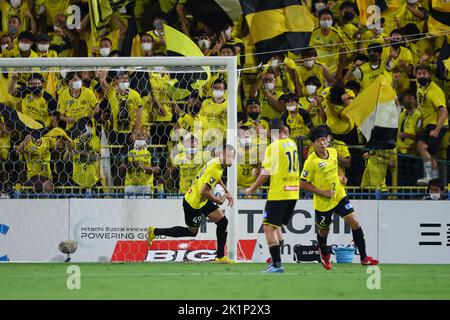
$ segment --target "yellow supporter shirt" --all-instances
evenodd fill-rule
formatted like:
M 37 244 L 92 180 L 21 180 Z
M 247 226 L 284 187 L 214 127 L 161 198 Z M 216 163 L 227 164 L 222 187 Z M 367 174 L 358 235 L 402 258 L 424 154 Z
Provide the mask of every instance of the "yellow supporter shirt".
M 335 74 L 337 72 L 339 60 L 339 53 L 338 55 L 340 49 L 345 49 L 345 43 L 339 33 L 336 29 L 332 27 L 330 33 L 327 35 L 323 35 L 320 28 L 314 29 L 311 35 L 309 46 L 312 47 L 316 47 L 317 52 L 318 56 L 317 61 L 325 65 L 329 68 L 331 74 Z
M 340 182 L 339 176 L 337 152 L 334 148 L 327 148 L 328 153 L 328 157 L 324 159 L 318 156 L 316 152 L 312 153 L 307 159 L 304 164 L 304 167 L 301 175 L 301 179 L 322 190 L 335 190 L 334 196 L 331 198 L 325 197 L 314 193 L 313 203 L 314 209 L 318 211 L 325 212 L 331 210 L 337 206 L 338 204 L 346 195 L 344 187 Z
M 439 107 L 446 107 L 446 102 L 445 95 L 441 88 L 431 81 L 426 87 L 418 86 L 417 91 L 417 101 L 419 108 L 423 121 L 423 125 L 424 129 L 427 125 L 436 125 L 438 120 L 439 111 L 438 110 Z M 443 126 L 448 126 L 448 119 L 446 119 Z
M 51 180 L 52 176 L 50 166 L 51 154 L 51 150 L 55 147 L 55 143 L 54 139 L 47 137 L 41 137 L 41 143 L 37 144 L 31 140 L 26 143 L 24 151 L 24 157 L 26 162 L 27 172 L 27 180 L 35 176 L 41 176 L 46 177 Z
M 131 162 L 139 162 L 143 166 L 147 167 L 152 165 L 152 157 L 150 152 L 146 149 L 133 149 L 129 151 L 128 158 L 128 162 L 131 167 L 127 171 L 125 182 L 125 186 L 148 186 L 153 187 L 153 174 L 148 174 L 141 170 L 135 168 L 131 166 Z
M 399 122 L 398 128 L 399 132 L 402 132 L 417 136 L 421 130 L 421 115 L 418 109 L 414 109 L 410 114 L 407 109 L 403 109 L 399 117 Z M 411 138 L 401 139 L 398 135 L 397 138 L 396 145 L 399 152 L 405 154 L 416 154 L 415 148 L 417 141 Z
M 321 115 L 320 116 L 319 107 L 317 106 L 313 106 L 309 112 L 310 117 L 313 125 L 315 127 L 325 124 L 325 122 Z M 302 108 L 306 110 L 310 107 L 311 101 L 309 97 L 306 96 L 299 98 L 299 102 Z
M 125 94 L 121 95 L 116 88 L 111 87 L 107 93 L 107 98 L 109 102 L 112 116 L 113 120 L 113 130 L 117 132 L 130 133 L 133 129 L 136 121 L 138 109 L 142 106 L 142 100 L 138 92 L 132 89 L 128 89 Z M 126 127 L 121 127 L 119 124 L 123 122 L 119 119 L 125 119 L 124 117 L 120 118 L 124 113 L 128 117 L 128 121 L 124 121 L 123 123 Z M 120 108 L 123 106 L 124 108 Z
M 212 188 L 221 180 L 224 168 L 220 162 L 220 158 L 213 158 L 201 169 L 193 183 L 184 198 L 191 207 L 195 209 L 200 209 L 206 204 L 208 200 L 201 195 L 201 191 L 206 183 Z
M 299 199 L 299 191 L 300 189 L 298 152 L 296 143 L 292 140 L 288 138 L 285 138 L 274 141 L 267 147 L 262 165 L 265 170 L 270 172 L 270 185 L 267 200 L 295 200 Z
M 91 117 L 94 110 L 98 102 L 95 93 L 90 89 L 82 87 L 79 97 L 75 98 L 71 95 L 69 88 L 64 89 L 59 96 L 58 103 L 58 110 L 60 114 L 65 116 L 74 118 L 75 122 L 84 117 Z M 66 130 L 71 128 L 74 125 L 67 123 Z
M 100 179 L 100 164 L 98 160 L 89 160 L 84 156 L 80 156 L 80 154 L 74 154 L 73 159 L 73 179 L 75 183 L 84 188 L 90 188 L 96 184 Z M 74 140 L 75 150 L 93 152 L 99 155 L 100 153 L 100 139 L 96 135 L 92 135 L 92 138 L 87 142 L 83 142 L 79 137 Z
M 184 194 L 188 192 L 189 189 L 195 180 L 197 175 L 199 171 L 205 164 L 209 159 L 209 154 L 211 153 L 199 151 L 193 156 L 185 152 L 181 152 L 175 156 L 172 162 L 174 166 L 179 168 L 180 181 L 179 182 L 179 191 Z
M 238 161 L 237 160 L 238 166 L 237 170 L 238 174 L 237 178 L 238 184 L 238 188 L 247 188 L 251 186 L 255 182 L 257 177 L 252 176 L 252 169 L 260 167 L 260 162 L 258 158 L 258 150 L 254 147 L 249 148 L 239 148 L 237 153 Z

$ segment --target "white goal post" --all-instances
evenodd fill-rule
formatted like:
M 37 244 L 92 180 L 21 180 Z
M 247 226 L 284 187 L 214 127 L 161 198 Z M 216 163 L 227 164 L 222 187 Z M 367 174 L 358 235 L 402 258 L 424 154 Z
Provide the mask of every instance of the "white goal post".
M 227 115 L 227 143 L 233 145 L 236 149 L 237 143 L 237 112 L 238 84 L 237 61 L 237 57 L 125 57 L 111 57 L 109 58 L 5 58 L 0 59 L 0 66 L 4 72 L 16 72 L 21 70 L 29 70 L 33 68 L 44 68 L 35 72 L 45 72 L 52 71 L 45 68 L 62 68 L 66 69 L 87 68 L 140 68 L 159 66 L 168 66 L 181 67 L 188 72 L 190 67 L 205 67 L 209 66 L 226 68 L 227 78 L 227 100 L 228 104 Z M 228 235 L 228 254 L 231 259 L 237 259 L 236 220 L 238 212 L 236 201 L 233 207 L 227 207 L 226 214 L 229 220 Z M 235 161 L 234 165 L 228 169 L 228 179 L 227 186 L 234 199 L 237 200 L 238 191 L 237 184 L 237 166 Z M 182 221 L 182 207 L 180 202 L 180 221 Z

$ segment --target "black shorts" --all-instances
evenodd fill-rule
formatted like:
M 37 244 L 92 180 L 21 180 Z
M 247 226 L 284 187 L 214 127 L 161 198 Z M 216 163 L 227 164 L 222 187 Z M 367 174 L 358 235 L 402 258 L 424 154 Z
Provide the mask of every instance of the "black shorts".
M 436 125 L 432 125 L 430 124 L 425 127 L 425 129 L 420 138 L 421 141 L 425 142 L 428 146 L 427 151 L 432 155 L 436 155 L 439 151 L 440 145 L 442 140 L 448 129 L 448 128 L 445 127 L 441 129 L 437 137 L 432 137 L 430 136 L 430 132 L 436 128 Z
M 186 225 L 192 227 L 199 227 L 201 223 L 201 215 L 204 215 L 206 217 L 219 208 L 219 206 L 212 202 L 208 200 L 207 202 L 202 208 L 198 209 L 192 208 L 190 204 L 184 199 L 183 200 L 183 207 Z
M 327 229 L 331 225 L 333 213 L 337 213 L 342 218 L 354 212 L 354 209 L 347 197 L 344 197 L 334 208 L 328 211 L 324 212 L 316 210 L 315 211 L 316 219 L 316 223 L 320 230 L 321 229 Z
M 267 224 L 272 225 L 279 227 L 282 225 L 287 225 L 292 217 L 293 213 L 297 200 L 267 200 L 263 214 L 263 224 Z

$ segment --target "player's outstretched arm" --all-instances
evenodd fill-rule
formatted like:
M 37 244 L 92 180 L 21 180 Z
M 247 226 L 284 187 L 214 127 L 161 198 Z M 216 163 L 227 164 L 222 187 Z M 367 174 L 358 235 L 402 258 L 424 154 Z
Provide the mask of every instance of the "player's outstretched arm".
M 332 198 L 334 195 L 335 191 L 333 190 L 324 190 L 317 188 L 310 183 L 304 180 L 300 180 L 300 188 L 309 192 L 317 194 L 328 198 Z

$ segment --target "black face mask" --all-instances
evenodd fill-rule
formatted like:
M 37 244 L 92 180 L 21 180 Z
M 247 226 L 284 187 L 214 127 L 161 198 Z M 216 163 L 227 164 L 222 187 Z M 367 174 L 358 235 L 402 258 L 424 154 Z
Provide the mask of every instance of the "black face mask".
M 43 89 L 42 86 L 30 86 L 27 88 L 29 92 L 35 95 L 37 95 L 41 93 Z
M 399 49 L 401 47 L 401 43 L 397 42 L 392 42 L 391 46 L 395 49 Z
M 354 13 L 350 12 L 345 12 L 343 16 L 345 20 L 350 21 L 354 19 L 355 15 Z
M 83 79 L 82 82 L 85 87 L 90 87 L 92 82 L 92 80 L 90 79 Z
M 191 112 L 194 114 L 199 114 L 199 113 L 201 109 L 201 104 L 196 104 L 191 107 Z
M 253 120 L 255 120 L 259 117 L 260 113 L 258 112 L 252 112 L 248 113 L 248 116 Z
M 426 86 L 428 84 L 429 80 L 428 78 L 417 78 L 417 82 L 418 82 L 420 86 Z
M 374 63 L 378 62 L 378 54 L 372 54 L 374 53 L 368 55 L 369 61 L 372 63 Z

